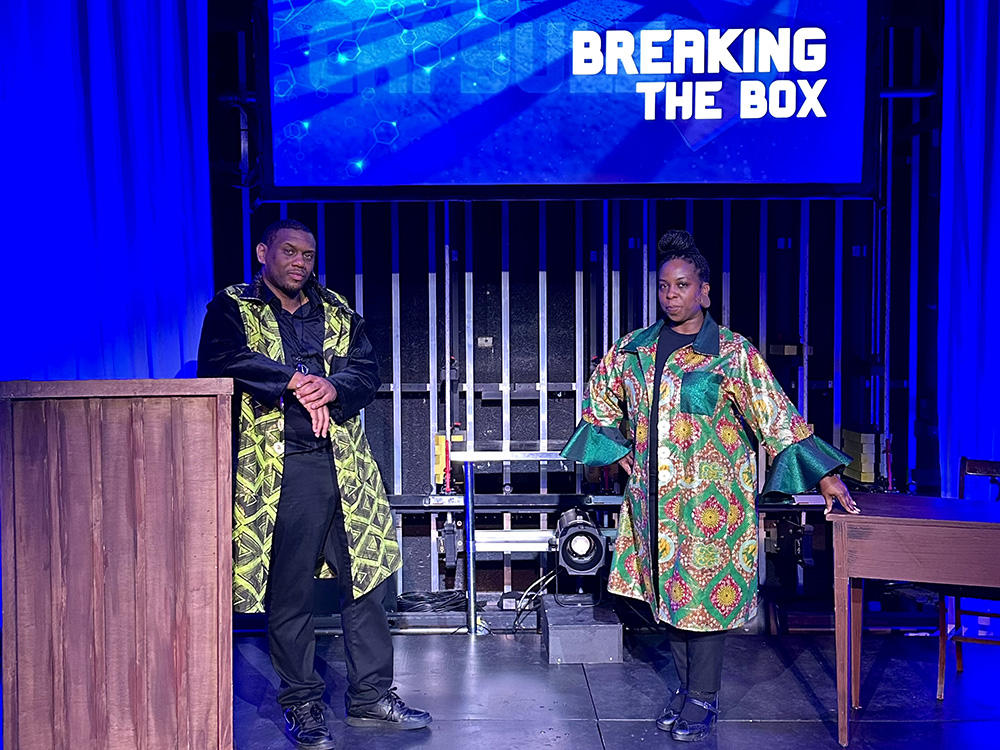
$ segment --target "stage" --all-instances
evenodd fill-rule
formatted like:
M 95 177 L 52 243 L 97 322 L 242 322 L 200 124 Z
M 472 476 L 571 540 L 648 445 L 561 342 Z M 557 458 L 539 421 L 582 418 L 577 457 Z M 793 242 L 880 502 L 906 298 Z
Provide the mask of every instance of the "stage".
M 679 679 L 664 637 L 624 610 L 621 632 L 554 628 L 535 598 L 646 590 L 684 627 L 730 627 L 760 602 L 760 618 L 726 640 L 718 726 L 698 748 L 934 750 L 1000 746 L 1000 649 L 966 642 L 964 673 L 949 641 L 944 699 L 937 700 L 939 629 L 962 631 L 962 603 L 939 586 L 985 586 L 995 615 L 1000 579 L 1000 421 L 994 415 L 1000 358 L 995 336 L 1000 260 L 1000 0 L 795 0 L 667 0 L 661 3 L 416 0 L 76 1 L 6 3 L 1 15 L 0 99 L 12 116 L 0 118 L 12 241 L 5 276 L 17 283 L 0 356 L 0 750 L 280 750 L 329 743 L 308 707 L 286 733 L 262 612 L 313 613 L 329 720 L 339 750 L 675 747 L 654 722 Z M 356 601 L 384 580 L 400 698 L 434 716 L 429 730 L 350 729 L 343 720 L 346 682 L 339 585 Z M 380 628 L 361 628 L 388 683 L 387 636 Z M 599 665 L 556 664 L 565 642 L 605 660 Z M 295 467 L 324 451 L 323 495 Z M 976 610 L 983 633 L 965 617 L 966 637 L 998 637 L 997 621 Z M 303 597 L 318 557 L 340 570 Z M 824 497 L 851 512 L 855 499 L 863 515 L 824 514 Z M 819 440 L 845 455 L 810 458 Z M 943 512 L 909 514 L 920 497 Z
M 346 680 L 341 637 L 320 637 L 317 652 L 327 685 L 330 725 L 339 747 L 351 750 L 422 748 L 429 750 L 480 747 L 492 750 L 550 748 L 622 750 L 679 746 L 653 722 L 677 681 L 666 644 L 660 635 L 626 635 L 623 664 L 550 666 L 546 663 L 539 634 L 485 635 L 473 640 L 464 635 L 411 635 L 394 637 L 397 687 L 407 703 L 431 711 L 435 721 L 428 730 L 401 732 L 349 728 L 343 721 Z M 861 666 L 861 710 L 852 713 L 850 747 L 889 750 L 919 747 L 966 748 L 987 746 L 1000 730 L 1000 700 L 991 686 L 1000 665 L 1000 649 L 967 644 L 965 673 L 957 676 L 950 648 L 945 701 L 935 700 L 937 640 L 933 635 L 881 634 L 865 633 Z M 778 636 L 735 634 L 727 641 L 718 731 L 697 746 L 706 749 L 753 748 L 788 749 L 838 748 L 834 635 L 826 633 Z M 275 701 L 276 678 L 269 664 L 264 636 L 235 637 L 235 747 L 239 750 L 287 749 L 280 710 Z

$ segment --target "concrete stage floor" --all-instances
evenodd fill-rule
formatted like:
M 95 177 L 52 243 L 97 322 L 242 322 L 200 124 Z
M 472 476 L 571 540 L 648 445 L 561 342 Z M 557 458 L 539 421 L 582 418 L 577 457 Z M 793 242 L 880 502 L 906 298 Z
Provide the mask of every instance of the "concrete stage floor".
M 623 664 L 549 666 L 544 660 L 539 634 L 482 635 L 474 640 L 464 635 L 395 635 L 396 686 L 406 703 L 431 711 L 435 720 L 429 729 L 403 732 L 351 728 L 342 722 L 346 681 L 341 637 L 326 636 L 319 639 L 318 653 L 326 682 L 331 729 L 343 750 L 420 750 L 568 748 L 575 750 L 615 750 L 680 747 L 652 721 L 677 683 L 666 643 L 660 635 L 627 635 Z M 911 749 L 1000 747 L 1000 648 L 966 643 L 964 674 L 955 673 L 953 645 L 949 645 L 945 701 L 935 700 L 937 639 L 931 636 L 864 634 L 860 696 L 864 708 L 853 713 L 850 748 Z M 728 639 L 718 727 L 712 737 L 691 747 L 720 750 L 837 748 L 834 640 L 832 634 L 774 636 L 737 634 Z M 267 656 L 265 637 L 237 636 L 235 643 L 235 742 L 237 750 L 277 750 L 293 747 L 284 737 L 282 715 L 274 700 L 277 680 Z

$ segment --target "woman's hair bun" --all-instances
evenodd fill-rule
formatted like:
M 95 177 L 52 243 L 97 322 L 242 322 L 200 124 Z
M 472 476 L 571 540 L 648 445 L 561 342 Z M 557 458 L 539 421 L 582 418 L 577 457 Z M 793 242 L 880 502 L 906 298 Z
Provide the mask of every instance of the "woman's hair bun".
M 658 250 L 660 254 L 673 253 L 683 253 L 698 252 L 694 239 L 690 233 L 684 230 L 672 229 L 665 232 L 658 241 Z

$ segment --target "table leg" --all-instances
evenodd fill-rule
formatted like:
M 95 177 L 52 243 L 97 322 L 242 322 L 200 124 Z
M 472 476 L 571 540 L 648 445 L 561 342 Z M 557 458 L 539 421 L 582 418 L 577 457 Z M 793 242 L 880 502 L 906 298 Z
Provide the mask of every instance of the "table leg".
M 942 591 L 939 595 L 938 613 L 939 617 L 939 633 L 938 670 L 936 699 L 940 701 L 944 698 L 945 671 L 946 661 L 946 649 L 948 637 L 946 595 Z
M 851 643 L 850 647 L 851 661 L 850 667 L 851 683 L 851 707 L 860 709 L 860 675 L 861 641 L 863 618 L 863 579 L 853 578 L 850 581 L 850 629 Z
M 841 746 L 847 746 L 849 737 L 848 714 L 848 690 L 850 683 L 850 672 L 851 656 L 849 588 L 851 580 L 847 577 L 846 532 L 843 524 L 835 523 L 833 531 L 834 544 L 835 635 L 838 731 L 838 739 Z

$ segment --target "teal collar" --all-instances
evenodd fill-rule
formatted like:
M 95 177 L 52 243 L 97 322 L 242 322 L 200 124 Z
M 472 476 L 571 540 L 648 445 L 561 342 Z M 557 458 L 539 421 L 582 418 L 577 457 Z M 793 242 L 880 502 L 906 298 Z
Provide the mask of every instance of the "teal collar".
M 692 345 L 694 350 L 700 354 L 707 355 L 718 356 L 720 352 L 720 331 L 718 325 L 706 309 L 703 324 Z
M 650 348 L 656 343 L 660 331 L 664 324 L 663 319 L 659 319 L 650 326 L 640 331 L 624 346 L 622 350 L 628 352 L 637 352 L 639 348 Z
M 702 326 L 692 344 L 694 351 L 704 355 L 718 356 L 720 352 L 720 334 L 718 325 L 706 309 Z M 623 351 L 630 352 L 636 352 L 640 348 L 648 348 L 654 345 L 664 324 L 663 320 L 659 319 L 647 328 L 640 331 L 623 347 Z

